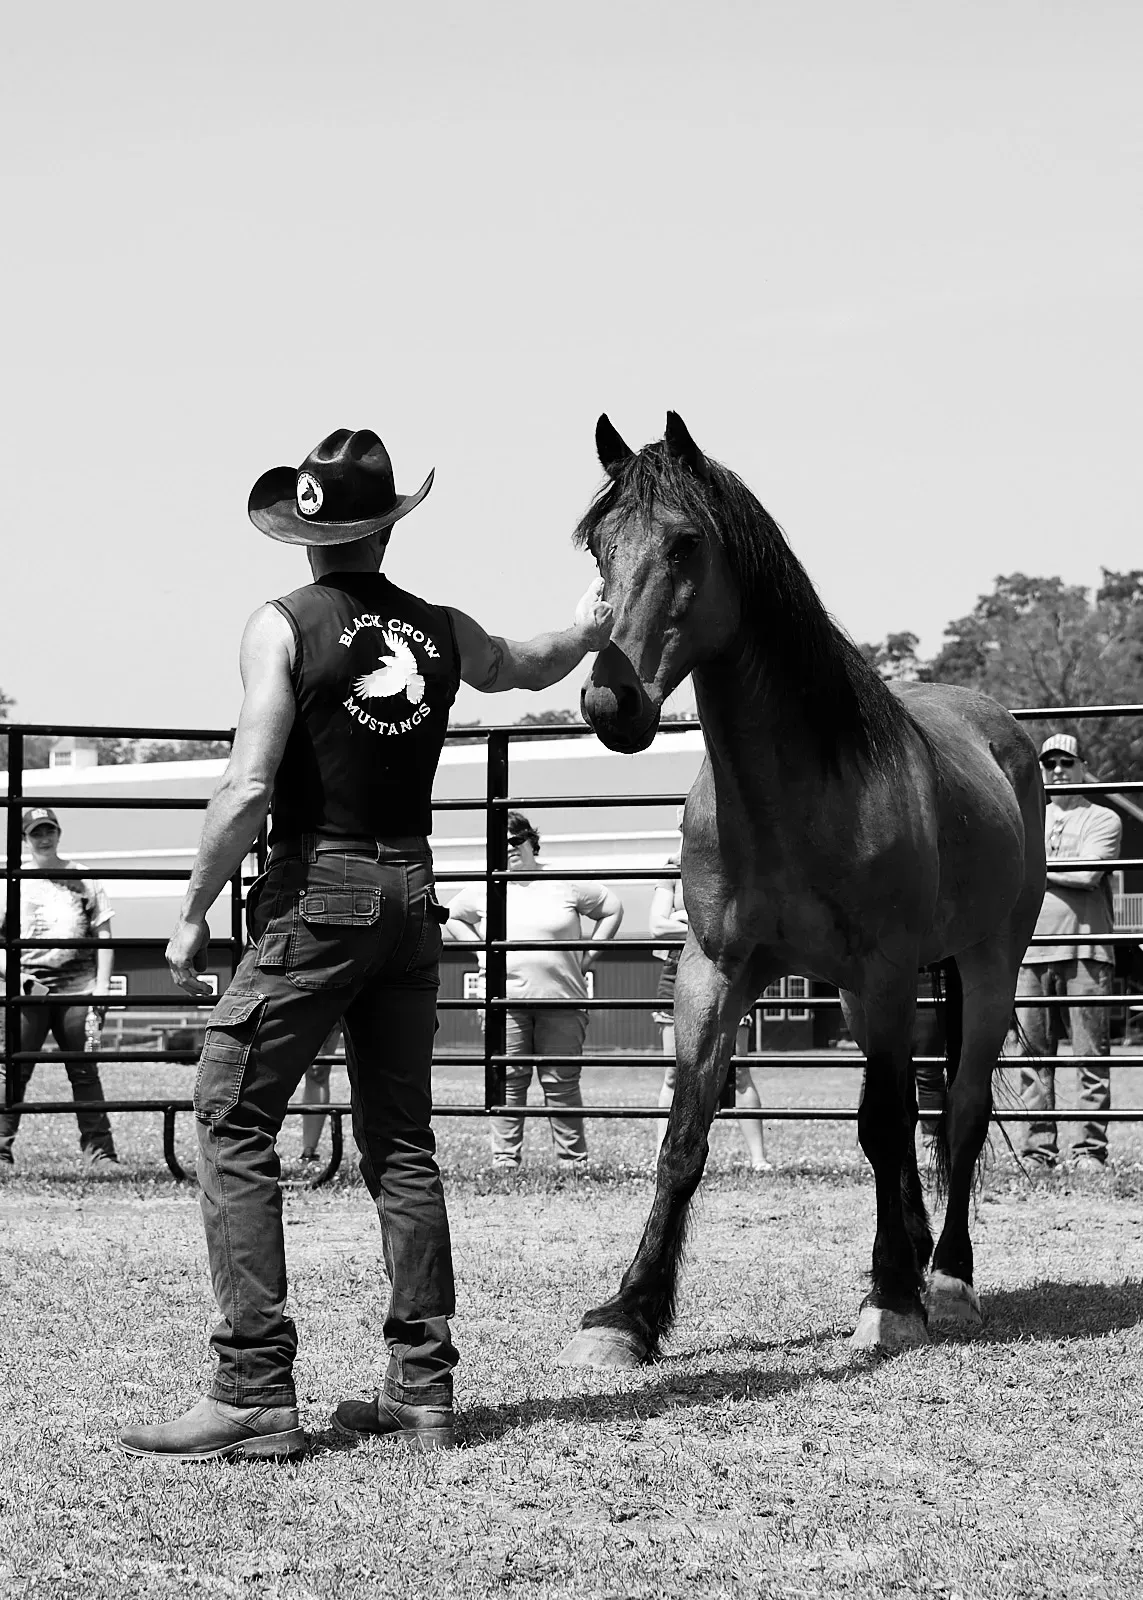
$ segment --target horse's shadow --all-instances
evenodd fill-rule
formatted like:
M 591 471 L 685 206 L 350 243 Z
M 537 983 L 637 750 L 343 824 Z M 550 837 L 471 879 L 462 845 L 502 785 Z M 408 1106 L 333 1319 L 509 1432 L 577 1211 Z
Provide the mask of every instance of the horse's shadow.
M 475 1448 L 536 1424 L 570 1423 L 638 1426 L 677 1411 L 726 1403 L 776 1400 L 810 1383 L 842 1384 L 867 1375 L 870 1363 L 892 1357 L 851 1353 L 839 1361 L 786 1372 L 752 1363 L 750 1357 L 772 1357 L 774 1353 L 835 1345 L 840 1332 L 807 1333 L 791 1340 L 750 1335 L 670 1351 L 656 1362 L 639 1388 L 617 1393 L 592 1393 L 511 1401 L 500 1407 L 479 1405 L 464 1409 L 457 1421 L 463 1444 Z M 1044 1281 L 1016 1289 L 991 1291 L 983 1296 L 984 1326 L 967 1334 L 934 1326 L 934 1344 L 968 1339 L 993 1344 L 1095 1338 L 1143 1324 L 1143 1282 L 1133 1281 L 1121 1285 Z M 313 1434 L 313 1444 L 324 1449 L 353 1448 L 335 1435 L 324 1431 Z M 722 1370 L 690 1370 L 692 1362 L 726 1361 Z
M 1046 1280 L 1018 1288 L 986 1291 L 981 1298 L 985 1324 L 976 1337 L 995 1344 L 1037 1340 L 1057 1341 L 1099 1337 L 1143 1324 L 1143 1282 L 1136 1280 L 1117 1285 Z

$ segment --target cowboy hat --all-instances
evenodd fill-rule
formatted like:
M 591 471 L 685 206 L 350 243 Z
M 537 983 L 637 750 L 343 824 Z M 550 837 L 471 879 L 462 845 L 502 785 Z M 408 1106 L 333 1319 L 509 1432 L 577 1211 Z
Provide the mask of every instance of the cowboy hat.
M 327 437 L 308 455 L 300 468 L 279 467 L 262 474 L 249 495 L 248 512 L 253 524 L 266 534 L 279 541 L 310 546 L 348 543 L 389 527 L 419 504 L 433 484 L 433 470 L 415 495 L 397 495 L 389 453 L 380 438 L 370 430 L 338 429 Z

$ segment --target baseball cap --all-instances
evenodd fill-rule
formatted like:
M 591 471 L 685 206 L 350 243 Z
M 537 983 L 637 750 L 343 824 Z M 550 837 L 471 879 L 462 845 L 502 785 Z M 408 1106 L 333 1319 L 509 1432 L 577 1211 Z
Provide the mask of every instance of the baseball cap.
M 22 820 L 22 830 L 24 835 L 28 834 L 33 827 L 43 824 L 52 824 L 58 829 L 59 825 L 56 813 L 49 807 L 36 807 L 24 812 Z
M 1040 756 L 1052 751 L 1059 751 L 1082 761 L 1083 758 L 1078 740 L 1075 736 L 1068 734 L 1056 734 L 1048 737 L 1042 744 Z

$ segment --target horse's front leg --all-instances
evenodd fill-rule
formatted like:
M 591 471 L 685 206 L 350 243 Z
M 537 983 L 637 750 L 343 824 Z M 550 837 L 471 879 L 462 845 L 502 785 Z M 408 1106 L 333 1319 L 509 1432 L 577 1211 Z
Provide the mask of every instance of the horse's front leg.
M 708 1152 L 708 1132 L 729 1067 L 740 1017 L 749 997 L 746 961 L 728 969 L 707 959 L 692 936 L 683 950 L 675 991 L 676 1087 L 657 1167 L 654 1200 L 638 1251 L 614 1298 L 584 1314 L 580 1330 L 560 1354 L 561 1364 L 607 1367 L 638 1365 L 655 1357 L 675 1315 L 678 1272 L 686 1236 L 689 1203 L 701 1178 Z
M 851 1343 L 857 1349 L 897 1350 L 929 1342 L 923 1298 L 923 1265 L 918 1253 L 927 1258 L 932 1243 L 921 1197 L 915 1154 L 916 1096 L 912 1073 L 911 1038 L 916 1005 L 915 973 L 910 972 L 907 983 L 888 981 L 862 996 L 867 1063 L 858 1119 L 859 1140 L 874 1172 L 877 1215 L 870 1292 L 863 1301 Z

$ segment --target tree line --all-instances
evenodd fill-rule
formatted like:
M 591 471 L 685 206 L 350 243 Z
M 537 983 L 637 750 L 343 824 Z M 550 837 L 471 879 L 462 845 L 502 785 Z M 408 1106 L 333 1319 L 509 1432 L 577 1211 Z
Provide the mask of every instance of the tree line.
M 1138 704 L 1143 697 L 1143 569 L 1120 572 L 1102 569 L 1102 581 L 1094 592 L 1083 586 L 1065 584 L 1059 577 L 1036 577 L 1018 573 L 997 577 L 992 592 L 980 596 L 971 613 L 948 624 L 941 649 L 927 662 L 917 656 L 918 637 L 910 632 L 892 633 L 881 644 L 859 646 L 868 661 L 888 681 L 946 682 L 980 690 L 1011 708 Z M 1024 725 L 1038 741 L 1049 732 L 1073 732 L 1081 739 L 1092 772 L 1106 778 L 1143 779 L 1143 717 L 1034 720 Z

